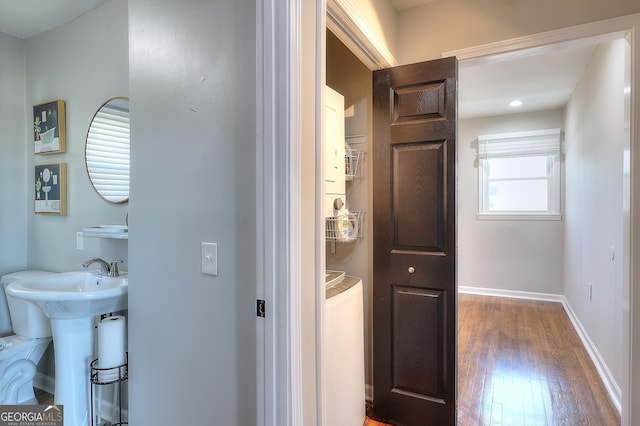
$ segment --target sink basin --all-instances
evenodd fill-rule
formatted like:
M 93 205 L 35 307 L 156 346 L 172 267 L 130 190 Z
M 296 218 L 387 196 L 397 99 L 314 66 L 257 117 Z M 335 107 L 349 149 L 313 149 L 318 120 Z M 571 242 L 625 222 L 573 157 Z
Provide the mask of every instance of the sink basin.
M 31 279 L 20 280 L 7 285 L 7 294 L 11 297 L 25 300 L 35 304 L 50 318 L 54 345 L 55 379 L 54 404 L 64 406 L 65 424 L 77 426 L 87 426 L 91 425 L 90 412 L 90 376 L 89 365 L 94 356 L 94 318 L 98 315 L 127 309 L 128 276 L 110 277 L 100 275 L 98 271 L 91 270 L 53 274 Z
M 101 275 L 96 271 L 78 271 L 53 274 L 31 279 L 17 281 L 7 286 L 7 292 L 10 296 L 34 303 L 51 319 L 71 319 L 89 317 L 121 310 L 127 309 L 128 276 L 110 277 Z

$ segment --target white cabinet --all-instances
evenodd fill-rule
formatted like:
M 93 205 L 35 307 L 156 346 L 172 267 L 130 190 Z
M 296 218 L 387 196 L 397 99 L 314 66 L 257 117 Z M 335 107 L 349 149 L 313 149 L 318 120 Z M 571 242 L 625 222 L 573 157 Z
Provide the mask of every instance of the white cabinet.
M 345 192 L 345 133 L 344 110 L 344 97 L 339 93 L 325 85 L 325 116 L 324 141 L 325 163 L 324 171 L 325 213 L 325 217 L 334 217 L 346 202 Z

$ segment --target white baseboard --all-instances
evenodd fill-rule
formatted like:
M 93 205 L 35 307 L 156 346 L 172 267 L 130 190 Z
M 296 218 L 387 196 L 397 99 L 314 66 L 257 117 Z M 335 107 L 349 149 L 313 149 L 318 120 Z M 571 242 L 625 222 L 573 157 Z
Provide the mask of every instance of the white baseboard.
M 622 398 L 621 391 L 609 369 L 596 347 L 593 343 L 564 295 L 497 289 L 493 289 L 463 286 L 458 286 L 458 292 L 460 293 L 523 299 L 555 302 L 562 303 L 565 311 L 569 318 L 582 343 L 590 357 L 607 391 L 612 402 L 620 414 L 621 412 L 621 402 Z
M 621 390 L 610 371 L 606 363 L 593 343 L 568 302 L 564 297 L 563 305 L 566 312 L 583 344 L 594 364 L 612 402 L 616 408 L 619 414 L 621 414 L 622 395 Z
M 102 402 L 101 411 L 101 416 L 102 420 L 106 420 L 110 423 L 116 423 L 120 421 L 114 409 L 113 403 L 103 398 Z M 129 419 L 128 413 L 128 409 L 123 407 L 122 411 L 123 419 Z
M 36 372 L 33 382 L 34 383 L 34 387 L 42 390 L 52 395 L 54 394 L 55 386 L 55 379 L 48 375 L 44 374 L 40 372 Z
M 558 294 L 519 291 L 499 289 L 493 289 L 476 287 L 462 286 L 458 286 L 458 293 L 472 294 L 501 297 L 535 300 L 562 303 L 565 299 L 564 295 Z

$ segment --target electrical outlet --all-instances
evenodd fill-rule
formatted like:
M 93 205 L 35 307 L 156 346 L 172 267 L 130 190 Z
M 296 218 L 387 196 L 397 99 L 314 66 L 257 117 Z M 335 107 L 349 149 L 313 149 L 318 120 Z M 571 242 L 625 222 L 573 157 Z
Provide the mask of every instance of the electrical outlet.
M 201 270 L 202 274 L 218 276 L 217 265 L 217 244 L 215 243 L 201 242 Z
M 84 239 L 83 232 L 77 232 L 76 248 L 80 251 L 84 250 Z

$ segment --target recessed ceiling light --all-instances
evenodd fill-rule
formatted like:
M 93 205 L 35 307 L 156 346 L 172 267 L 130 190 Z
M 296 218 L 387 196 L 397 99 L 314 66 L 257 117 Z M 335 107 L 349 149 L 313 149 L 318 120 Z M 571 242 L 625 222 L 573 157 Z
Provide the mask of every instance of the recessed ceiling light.
M 523 102 L 520 100 L 515 100 L 511 102 L 510 102 L 509 106 L 512 107 L 519 107 L 523 105 Z

